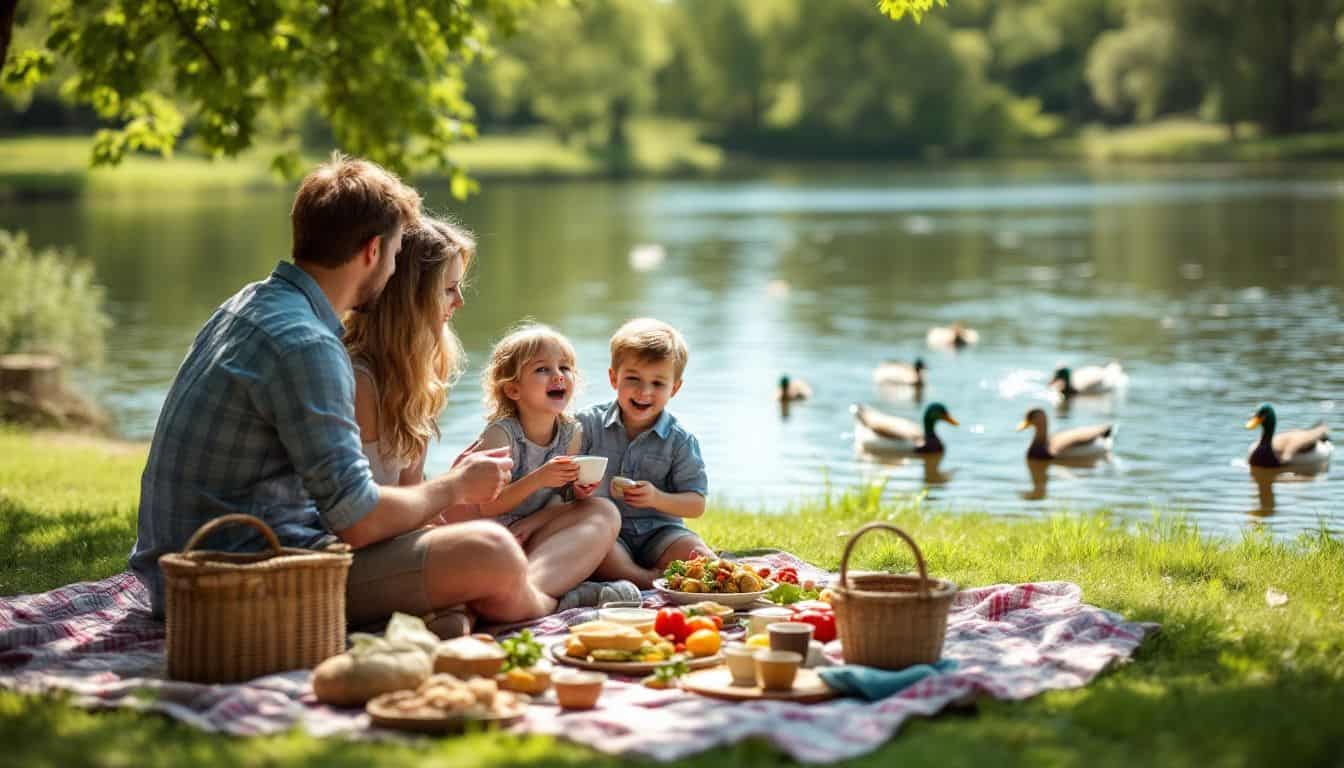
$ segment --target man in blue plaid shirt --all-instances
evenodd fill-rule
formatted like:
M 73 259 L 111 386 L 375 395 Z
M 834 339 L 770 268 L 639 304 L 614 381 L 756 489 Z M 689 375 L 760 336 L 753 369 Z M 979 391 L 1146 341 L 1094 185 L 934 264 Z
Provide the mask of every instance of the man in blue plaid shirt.
M 427 616 L 459 605 L 495 621 L 517 621 L 554 611 L 557 601 L 528 583 L 526 556 L 506 528 L 476 518 L 476 505 L 493 499 L 510 479 L 512 463 L 507 451 L 471 453 L 445 474 L 414 486 L 376 486 L 355 423 L 353 370 L 342 340 L 341 315 L 377 298 L 393 271 L 403 229 L 419 216 L 420 195 L 378 165 L 337 155 L 310 174 L 298 189 L 292 211 L 293 263 L 281 262 L 266 280 L 246 286 L 216 310 L 194 341 L 163 404 L 142 481 L 137 538 L 129 566 L 152 592 L 154 612 L 162 616 L 164 593 L 158 557 L 181 549 L 201 524 L 226 513 L 246 513 L 268 522 L 284 546 L 318 548 L 340 540 L 356 548 L 346 591 L 352 624 L 376 620 L 397 611 Z M 229 551 L 258 551 L 264 542 L 249 526 L 234 526 L 211 535 L 204 547 Z M 438 518 L 450 524 L 427 527 Z

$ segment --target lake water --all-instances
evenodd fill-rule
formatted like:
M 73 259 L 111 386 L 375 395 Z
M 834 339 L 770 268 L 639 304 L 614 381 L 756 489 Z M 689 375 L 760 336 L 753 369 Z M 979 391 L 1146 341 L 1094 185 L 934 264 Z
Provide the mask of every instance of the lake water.
M 1275 403 L 1282 429 L 1326 420 L 1344 428 L 1344 321 L 1344 168 L 1291 168 L 1279 174 L 1217 166 L 1106 170 L 1022 165 L 858 172 L 811 169 L 737 181 L 487 183 L 481 196 L 459 207 L 439 187 L 426 190 L 429 205 L 452 212 L 479 234 L 480 258 L 457 325 L 475 365 L 453 394 L 428 468 L 439 472 L 482 427 L 478 370 L 493 340 L 524 316 L 551 323 L 575 340 L 587 383 L 578 405 L 608 399 L 606 344 L 611 331 L 629 316 L 652 314 L 682 328 L 692 347 L 686 382 L 671 408 L 700 437 L 715 499 L 780 511 L 804 499 L 884 478 L 890 495 L 926 492 L 931 507 L 1027 516 L 1107 507 L 1146 521 L 1156 508 L 1181 510 L 1207 530 L 1230 535 L 1257 524 L 1286 536 L 1321 527 L 1344 531 L 1344 485 L 1327 474 L 1254 482 L 1244 460 L 1253 436 L 1241 427 L 1261 400 Z M 104 369 L 76 378 L 115 415 L 126 437 L 148 438 L 169 382 L 195 332 L 217 305 L 248 281 L 263 278 L 288 251 L 288 192 L 202 190 L 165 197 L 89 197 L 77 202 L 9 203 L 0 211 L 0 227 L 26 228 L 36 243 L 70 246 L 95 262 L 116 320 Z M 855 455 L 849 404 L 859 401 L 914 419 L 923 404 L 877 391 L 870 375 L 878 360 L 920 355 L 931 371 L 923 402 L 944 402 L 962 426 L 939 425 L 948 452 L 941 462 L 878 463 Z M 1119 426 L 1113 458 L 1094 467 L 1031 471 L 1023 457 L 1029 438 L 1014 427 L 1029 407 L 1046 406 L 1056 428 L 1114 420 Z M 1123 394 L 1059 408 L 1048 400 L 1046 381 L 1059 362 L 1079 366 L 1120 359 L 1131 377 Z M 926 328 L 956 320 L 980 330 L 981 344 L 958 354 L 926 349 Z M 810 382 L 815 396 L 782 416 L 771 395 L 782 372 Z

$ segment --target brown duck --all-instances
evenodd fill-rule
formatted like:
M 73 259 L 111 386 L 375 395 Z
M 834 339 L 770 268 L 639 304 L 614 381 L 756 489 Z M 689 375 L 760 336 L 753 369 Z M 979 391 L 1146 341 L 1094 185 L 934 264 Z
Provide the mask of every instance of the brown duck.
M 1033 426 L 1036 432 L 1027 452 L 1027 458 L 1041 460 L 1098 458 L 1109 453 L 1113 445 L 1115 425 L 1105 424 L 1069 429 L 1050 436 L 1048 429 L 1048 418 L 1041 408 L 1033 408 L 1027 412 L 1023 420 L 1017 427 L 1018 432 Z

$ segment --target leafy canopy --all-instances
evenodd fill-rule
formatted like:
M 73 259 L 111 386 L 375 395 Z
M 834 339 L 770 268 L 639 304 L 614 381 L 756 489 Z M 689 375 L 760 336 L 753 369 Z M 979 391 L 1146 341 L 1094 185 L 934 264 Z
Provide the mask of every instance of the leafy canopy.
M 231 157 L 250 146 L 271 120 L 283 131 L 295 125 L 301 109 L 313 107 L 326 119 L 341 147 L 403 172 L 433 166 L 454 173 L 455 181 L 465 182 L 447 156 L 452 143 L 474 135 L 473 111 L 463 94 L 462 65 L 488 52 L 494 35 L 512 30 L 521 15 L 543 0 L 54 0 L 47 8 L 48 33 L 43 46 L 15 51 L 2 76 L 8 89 L 28 90 L 54 73 L 58 62 L 65 66 L 64 95 L 93 106 L 101 117 L 120 126 L 99 131 L 93 150 L 93 165 L 117 165 L 128 151 L 146 150 L 169 154 L 188 127 L 209 153 Z M 300 160 L 292 150 L 275 157 L 276 170 L 294 174 Z
M 879 0 L 879 7 L 880 11 L 895 20 L 899 20 L 907 14 L 911 15 L 917 22 L 921 20 L 924 13 L 931 10 L 936 5 L 946 7 L 946 0 Z

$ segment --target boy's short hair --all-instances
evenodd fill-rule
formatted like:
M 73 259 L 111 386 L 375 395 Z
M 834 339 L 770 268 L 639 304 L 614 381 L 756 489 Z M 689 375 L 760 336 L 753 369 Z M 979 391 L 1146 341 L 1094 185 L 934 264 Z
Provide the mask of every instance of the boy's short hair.
M 420 194 L 391 172 L 374 163 L 334 152 L 328 161 L 320 165 L 306 176 L 297 191 L 291 211 L 292 239 L 292 256 L 294 260 L 331 268 L 343 266 L 374 236 L 388 238 L 399 226 L 408 227 L 418 219 L 421 202 Z
M 681 380 L 689 355 L 688 347 L 682 335 L 669 324 L 652 318 L 637 318 L 628 321 L 617 330 L 610 340 L 611 368 L 617 371 L 625 358 L 632 355 L 642 362 L 652 363 L 673 360 L 676 381 Z

